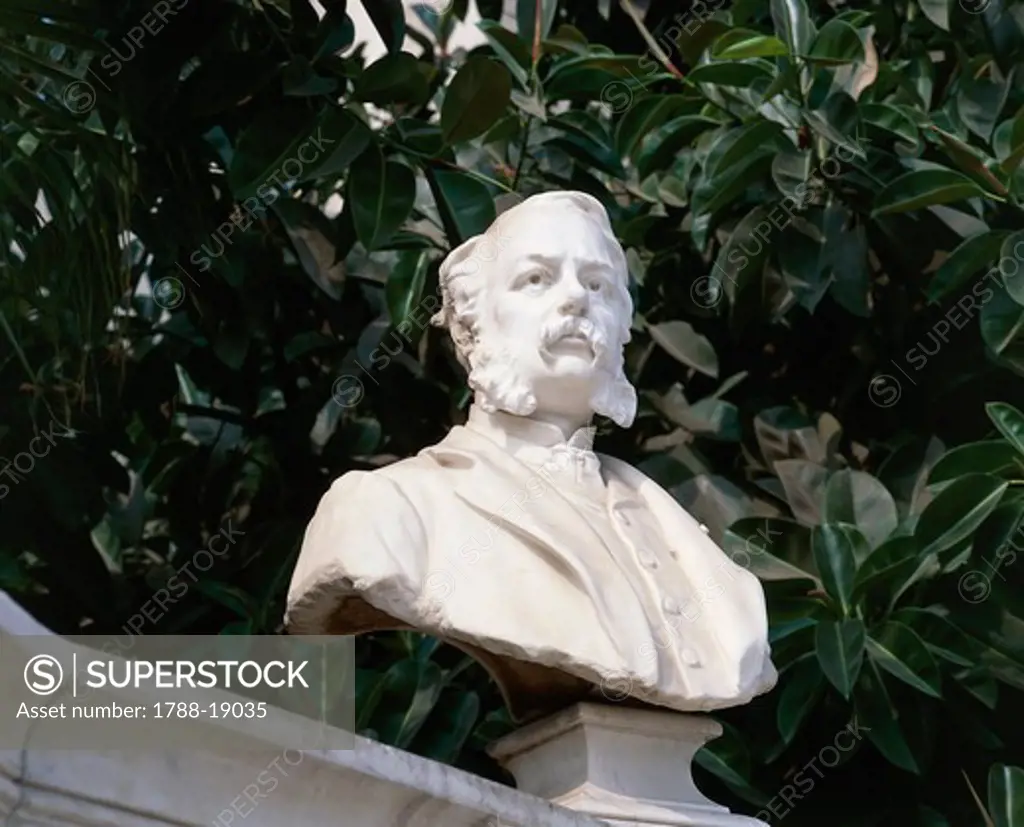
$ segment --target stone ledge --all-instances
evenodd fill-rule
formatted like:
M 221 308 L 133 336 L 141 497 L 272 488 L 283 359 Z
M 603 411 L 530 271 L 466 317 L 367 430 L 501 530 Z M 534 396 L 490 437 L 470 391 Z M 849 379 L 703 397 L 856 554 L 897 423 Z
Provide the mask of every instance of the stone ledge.
M 359 737 L 354 751 L 275 751 L 270 748 L 240 750 L 227 738 L 222 749 L 196 753 L 168 750 L 51 751 L 47 750 L 0 751 L 0 822 L 6 827 L 56 827 L 69 824 L 90 827 L 200 827 L 307 827 L 338 823 L 347 827 L 530 827 L 602 827 L 602 822 L 519 791 L 430 760 Z M 49 633 L 0 591 L 0 630 L 10 634 L 44 634 Z

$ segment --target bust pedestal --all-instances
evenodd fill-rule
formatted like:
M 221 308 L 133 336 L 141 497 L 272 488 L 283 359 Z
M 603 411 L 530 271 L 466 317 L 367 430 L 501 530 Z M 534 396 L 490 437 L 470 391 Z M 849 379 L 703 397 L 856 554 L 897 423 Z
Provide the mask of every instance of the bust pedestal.
M 514 775 L 520 790 L 621 827 L 683 825 L 687 827 L 766 827 L 760 820 L 730 813 L 728 809 L 707 799 L 694 785 L 690 769 L 693 756 L 707 742 L 721 735 L 721 726 L 708 716 L 592 703 L 580 703 L 516 731 L 495 742 L 487 751 Z

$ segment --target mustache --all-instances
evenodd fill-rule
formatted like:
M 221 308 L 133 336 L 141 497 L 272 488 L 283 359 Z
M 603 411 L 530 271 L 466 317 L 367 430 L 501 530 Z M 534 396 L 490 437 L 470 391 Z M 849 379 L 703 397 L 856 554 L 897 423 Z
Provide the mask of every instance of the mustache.
M 582 336 L 594 351 L 595 355 L 599 356 L 606 351 L 608 342 L 607 337 L 599 327 L 589 320 L 577 317 L 563 317 L 552 320 L 542 328 L 542 343 L 544 348 L 548 348 L 567 336 L 576 335 Z

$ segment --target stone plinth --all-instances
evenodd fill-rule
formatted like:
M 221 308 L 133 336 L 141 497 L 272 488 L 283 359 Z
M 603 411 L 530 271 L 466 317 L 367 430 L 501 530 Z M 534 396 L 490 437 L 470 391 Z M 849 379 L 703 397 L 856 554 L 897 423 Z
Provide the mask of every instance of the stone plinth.
M 636 825 L 684 825 L 688 827 L 765 827 L 762 821 L 735 814 L 705 797 L 694 784 L 690 770 L 694 755 L 703 745 L 721 734 L 721 726 L 709 717 L 676 712 L 589 703 L 581 703 L 521 729 L 497 741 L 488 751 L 515 776 L 519 790 L 621 827 Z

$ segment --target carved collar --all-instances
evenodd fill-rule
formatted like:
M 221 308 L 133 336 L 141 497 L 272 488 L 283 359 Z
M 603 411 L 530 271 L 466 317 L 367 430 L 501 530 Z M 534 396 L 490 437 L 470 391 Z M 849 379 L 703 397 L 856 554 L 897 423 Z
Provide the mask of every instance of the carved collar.
M 556 473 L 567 472 L 578 483 L 588 483 L 605 489 L 600 472 L 600 460 L 592 449 L 595 430 L 592 426 L 581 427 L 566 441 L 560 429 L 552 424 L 503 412 L 490 413 L 473 404 L 465 427 L 487 438 L 527 465 L 546 468 Z

